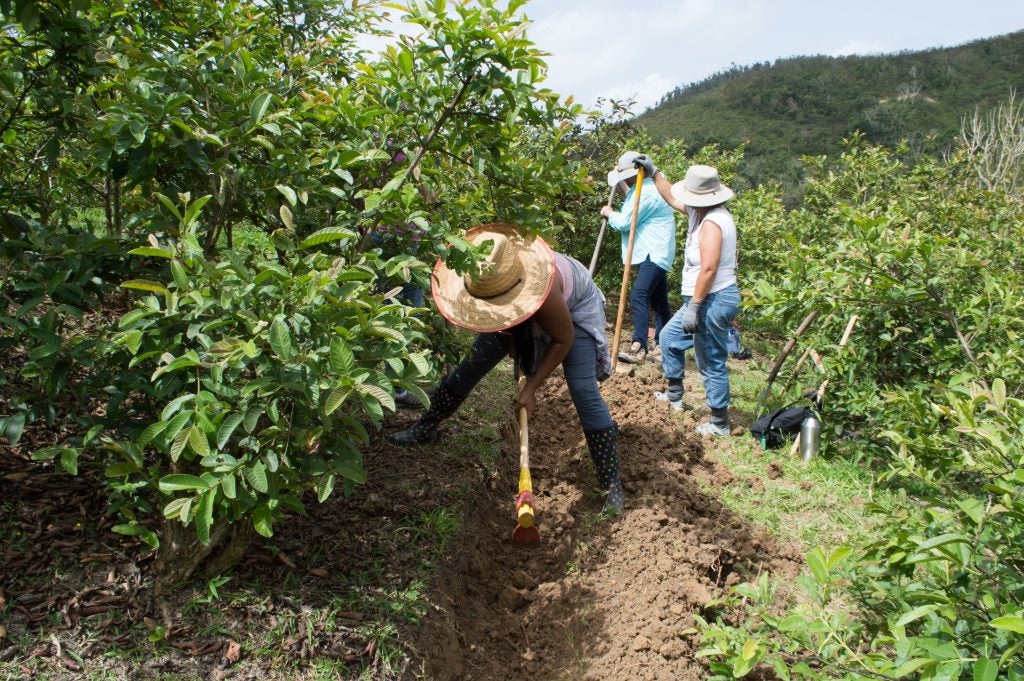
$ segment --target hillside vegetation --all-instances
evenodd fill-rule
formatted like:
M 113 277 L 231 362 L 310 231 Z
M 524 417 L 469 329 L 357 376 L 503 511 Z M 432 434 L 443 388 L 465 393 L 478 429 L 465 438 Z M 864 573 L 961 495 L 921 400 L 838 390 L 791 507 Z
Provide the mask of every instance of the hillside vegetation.
M 681 138 L 691 150 L 716 142 L 726 149 L 746 144 L 746 160 L 738 172 L 753 185 L 773 179 L 782 181 L 790 196 L 800 177 L 799 155 L 840 154 L 842 140 L 859 129 L 870 142 L 894 147 L 906 139 L 914 152 L 935 144 L 942 146 L 959 133 L 962 117 L 980 107 L 984 111 L 1007 97 L 1011 90 L 1024 88 L 1024 31 L 953 47 L 878 56 L 795 57 L 735 68 L 667 93 L 658 105 L 637 118 L 655 142 Z

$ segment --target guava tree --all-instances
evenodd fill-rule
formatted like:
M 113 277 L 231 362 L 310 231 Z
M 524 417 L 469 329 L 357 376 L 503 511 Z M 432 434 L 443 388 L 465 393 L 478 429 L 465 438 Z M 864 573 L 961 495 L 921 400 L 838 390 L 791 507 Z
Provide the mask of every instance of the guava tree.
M 508 220 L 542 232 L 550 227 L 549 206 L 562 193 L 583 190 L 583 171 L 565 155 L 563 139 L 579 111 L 540 86 L 546 66 L 526 36 L 520 2 L 343 3 L 324 0 L 69 3 L 0 2 L 5 29 L 2 43 L 5 175 L 1 203 L 26 218 L 27 229 L 5 244 L 3 342 L 30 349 L 25 375 L 41 385 L 20 414 L 0 415 L 9 434 L 40 415 L 39 404 L 74 398 L 75 435 L 37 453 L 37 458 L 55 458 L 72 474 L 85 465 L 103 468 L 111 502 L 125 520 L 116 529 L 157 546 L 162 583 L 178 583 L 202 565 L 208 571 L 224 570 L 257 533 L 268 536 L 288 512 L 301 512 L 308 493 L 321 501 L 366 479 L 359 450 L 393 404 L 396 385 L 423 396 L 420 385 L 434 378 L 428 315 L 395 298 L 401 282 L 427 284 L 428 266 L 437 256 L 465 268 L 479 255 L 459 235 L 479 221 Z M 102 274 L 78 306 L 58 305 L 46 284 L 28 295 L 28 284 L 42 277 L 33 252 L 72 271 L 53 290 L 80 274 L 62 244 L 85 236 L 107 240 Z M 132 308 L 109 328 L 86 330 L 75 323 L 85 305 L 100 305 L 112 284 L 133 293 Z M 392 9 L 421 30 L 418 36 L 398 38 L 379 55 L 362 52 L 357 35 L 376 31 Z M 57 366 L 69 366 L 70 381 L 47 386 L 43 377 Z

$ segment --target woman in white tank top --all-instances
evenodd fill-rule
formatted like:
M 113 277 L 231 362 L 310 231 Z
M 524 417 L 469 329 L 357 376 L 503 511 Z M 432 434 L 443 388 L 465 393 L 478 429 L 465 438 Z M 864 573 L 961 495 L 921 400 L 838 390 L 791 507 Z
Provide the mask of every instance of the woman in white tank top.
M 724 203 L 734 196 L 734 192 L 720 182 L 717 169 L 702 165 L 690 166 L 684 180 L 673 185 L 654 166 L 648 157 L 640 156 L 634 162 L 654 179 L 659 192 L 669 205 L 688 216 L 688 222 L 681 290 L 685 303 L 664 328 L 661 337 L 663 372 L 668 383 L 667 390 L 655 393 L 656 399 L 668 401 L 675 409 L 682 409 L 682 388 L 685 348 L 694 347 L 697 365 L 700 370 L 711 414 L 709 420 L 698 427 L 698 434 L 725 436 L 730 435 L 728 411 L 730 392 L 726 360 L 728 356 L 728 331 L 738 312 L 740 297 L 736 275 L 737 229 L 734 220 Z

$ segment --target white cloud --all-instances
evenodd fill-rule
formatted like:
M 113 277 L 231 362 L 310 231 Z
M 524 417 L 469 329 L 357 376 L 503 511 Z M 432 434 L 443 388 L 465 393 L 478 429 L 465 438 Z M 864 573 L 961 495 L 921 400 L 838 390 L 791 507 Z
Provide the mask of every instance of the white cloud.
M 855 3 L 823 0 L 645 0 L 628 4 L 618 0 L 531 0 L 523 10 L 534 21 L 528 37 L 541 49 L 550 53 L 547 87 L 589 106 L 599 97 L 625 98 L 637 96 L 638 113 L 676 87 L 703 80 L 734 65 L 741 66 L 801 55 L 877 54 L 950 45 L 1024 29 L 1024 2 L 1001 0 L 974 0 L 974 11 L 964 14 L 960 0 L 859 0 Z
M 854 40 L 829 53 L 832 56 L 865 55 L 887 53 L 897 51 L 890 46 L 880 41 L 868 41 Z
M 765 0 L 650 0 L 630 5 L 610 0 L 592 0 L 584 6 L 550 0 L 540 0 L 527 4 L 524 14 L 535 19 L 528 32 L 530 39 L 541 49 L 550 53 L 547 87 L 564 95 L 572 94 L 584 105 L 593 105 L 598 97 L 637 100 L 637 113 L 654 104 L 666 93 L 676 87 L 729 67 L 736 44 L 750 39 L 763 19 L 769 3 Z
M 657 103 L 663 95 L 677 87 L 697 82 L 730 68 L 801 55 L 873 54 L 951 45 L 1024 29 L 1024 1 L 974 0 L 971 13 L 963 13 L 961 0 L 859 0 L 855 3 L 826 0 L 642 0 L 628 4 L 620 0 L 530 0 L 521 11 L 533 20 L 527 36 L 547 54 L 548 74 L 543 85 L 564 96 L 572 95 L 583 106 L 593 107 L 598 98 L 637 99 L 636 114 Z M 380 47 L 381 41 L 367 41 L 367 46 Z

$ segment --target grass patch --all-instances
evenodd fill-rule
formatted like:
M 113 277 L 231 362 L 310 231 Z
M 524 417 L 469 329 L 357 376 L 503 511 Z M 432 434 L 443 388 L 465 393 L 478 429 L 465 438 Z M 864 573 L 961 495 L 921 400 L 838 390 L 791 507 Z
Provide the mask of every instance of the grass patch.
M 884 523 L 885 515 L 867 512 L 867 504 L 873 503 L 885 508 L 895 507 L 895 500 L 890 491 L 876 487 L 871 470 L 854 462 L 830 456 L 827 451 L 809 463 L 802 462 L 797 454 L 790 457 L 790 447 L 764 451 L 746 431 L 741 435 L 718 441 L 708 449 L 708 456 L 723 465 L 735 476 L 735 480 L 724 487 L 704 491 L 719 497 L 726 507 L 778 537 L 795 541 L 805 550 L 818 546 L 831 547 L 859 541 L 872 535 L 875 528 Z M 747 427 L 754 419 L 758 398 L 764 388 L 770 362 L 729 360 L 733 412 L 736 417 L 734 425 Z M 805 382 L 814 376 L 806 372 L 801 377 Z M 767 408 L 782 406 L 773 399 Z

